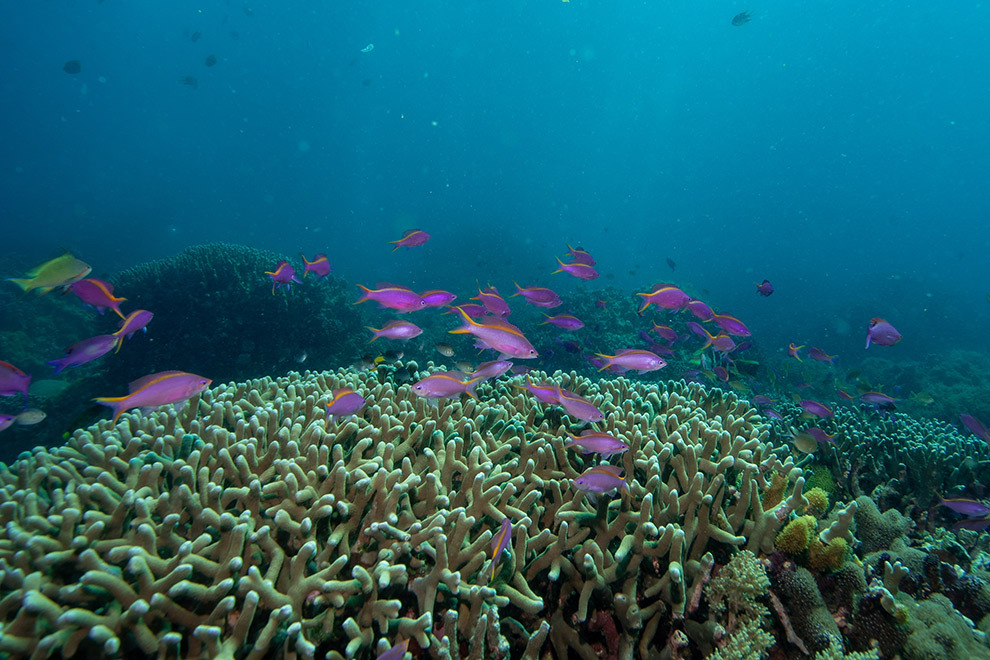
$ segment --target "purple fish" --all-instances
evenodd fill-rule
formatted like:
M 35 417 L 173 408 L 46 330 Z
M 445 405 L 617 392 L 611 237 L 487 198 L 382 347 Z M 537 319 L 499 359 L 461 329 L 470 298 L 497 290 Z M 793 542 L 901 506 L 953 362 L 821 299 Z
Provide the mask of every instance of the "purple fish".
M 288 287 L 293 283 L 300 283 L 301 281 L 296 277 L 294 269 L 286 260 L 279 261 L 274 272 L 265 272 L 273 282 L 272 293 L 274 295 L 276 287 L 283 286 Z
M 756 395 L 750 398 L 750 402 L 755 405 L 760 406 L 768 406 L 773 404 L 772 400 L 768 397 L 764 395 Z
M 480 378 L 482 382 L 502 375 L 512 369 L 513 363 L 507 360 L 496 360 L 482 363 L 469 375 L 472 378 Z
M 637 293 L 636 295 L 643 297 L 643 304 L 637 312 L 641 314 L 651 305 L 666 309 L 681 309 L 685 307 L 691 299 L 688 295 L 678 288 L 672 285 L 658 284 L 654 288 L 650 293 Z
M 424 301 L 427 307 L 440 307 L 448 305 L 457 298 L 456 294 L 442 290 L 429 290 L 420 294 L 420 296 Z
M 727 314 L 716 314 L 713 318 L 717 325 L 723 330 L 730 335 L 744 337 L 751 336 L 750 330 L 739 319 Z
M 696 322 L 690 321 L 684 324 L 695 334 L 706 340 L 702 350 L 710 346 L 721 352 L 728 353 L 736 349 L 736 345 L 732 337 L 722 331 L 717 335 L 713 336 L 700 324 Z
M 411 386 L 413 394 L 429 399 L 447 398 L 459 396 L 461 394 L 467 394 L 472 398 L 476 398 L 474 391 L 477 385 L 482 379 L 477 377 L 466 380 L 462 380 L 467 377 L 459 372 L 439 372 L 430 375 Z
M 202 392 L 208 388 L 212 381 L 195 374 L 178 371 L 166 371 L 149 375 L 136 380 L 129 384 L 129 394 L 122 397 L 103 397 L 93 399 L 98 403 L 109 407 L 114 411 L 113 422 L 115 423 L 125 411 L 134 408 L 140 408 L 146 412 L 163 405 L 183 402 Z
M 784 420 L 783 416 L 779 412 L 772 408 L 765 408 L 762 412 L 763 415 L 768 418 L 778 420 Z
M 805 432 L 814 438 L 817 444 L 835 444 L 834 439 L 836 435 L 830 435 L 820 428 L 812 427 L 804 430 Z
M 513 296 L 522 295 L 528 303 L 538 307 L 549 308 L 553 308 L 562 304 L 562 301 L 556 293 L 550 289 L 542 287 L 532 287 L 522 288 L 517 283 L 513 283 L 518 291 Z
M 385 652 L 378 656 L 376 660 L 402 660 L 408 648 L 409 640 L 408 639 L 397 643 Z
M 893 326 L 883 319 L 879 318 L 873 318 L 870 322 L 867 332 L 866 348 L 868 349 L 873 344 L 884 346 L 891 346 L 897 343 L 901 340 L 902 336 Z
M 503 553 L 507 553 L 509 545 L 511 541 L 512 533 L 511 521 L 506 516 L 502 522 L 498 533 L 493 536 L 491 545 L 493 556 L 492 555 L 491 570 L 489 580 L 493 580 L 497 569 L 500 564 Z
M 715 316 L 714 311 L 705 303 L 699 299 L 691 298 L 685 305 L 686 309 L 702 322 L 706 322 L 712 320 Z
M 572 262 L 582 264 L 589 266 L 595 266 L 596 262 L 590 253 L 580 247 L 574 248 L 568 245 L 569 250 L 567 254 L 572 260 Z
M 832 417 L 834 413 L 828 406 L 819 402 L 812 400 L 801 400 L 798 405 L 807 413 L 822 418 Z
M 555 274 L 561 272 L 565 272 L 579 279 L 587 281 L 597 279 L 599 275 L 595 268 L 590 265 L 578 262 L 574 262 L 566 264 L 557 258 L 559 268 L 550 274 Z
M 420 246 L 426 243 L 430 239 L 431 235 L 419 229 L 413 229 L 405 231 L 401 239 L 388 242 L 394 245 L 393 252 L 400 247 L 411 247 Z
M 95 308 L 102 315 L 104 309 L 110 308 L 122 318 L 125 318 L 119 307 L 121 302 L 126 301 L 124 297 L 113 297 L 113 284 L 94 278 L 87 278 L 71 283 L 70 289 L 82 302 Z
M 669 342 L 673 343 L 679 338 L 675 330 L 669 326 L 654 324 L 653 327 L 653 331 L 662 338 Z
M 469 333 L 475 335 L 482 343 L 484 347 L 493 349 L 501 353 L 503 357 L 512 357 L 522 359 L 529 359 L 538 357 L 538 353 L 517 327 L 501 318 L 488 318 L 481 322 L 474 321 L 459 307 L 454 307 L 459 311 L 464 322 L 463 326 L 449 332 L 457 334 Z
M 977 500 L 965 498 L 960 498 L 944 499 L 939 495 L 940 504 L 955 512 L 971 518 L 976 518 L 987 517 L 990 513 L 990 507 L 982 502 Z
M 984 531 L 990 528 L 990 518 L 965 518 L 952 525 L 952 529 L 966 529 L 974 531 Z
M 0 414 L 0 431 L 2 431 L 13 425 L 16 421 L 16 416 L 7 414 Z
M 666 366 L 667 362 L 652 352 L 638 349 L 624 349 L 613 355 L 595 354 L 606 361 L 598 371 L 611 367 L 619 367 L 628 370 L 635 370 L 641 374 L 658 370 Z
M 21 393 L 26 401 L 28 395 L 28 390 L 32 376 L 25 374 L 22 370 L 7 362 L 0 361 L 0 396 L 4 396 L 11 395 L 15 393 Z
M 373 332 L 373 336 L 369 343 L 373 342 L 382 337 L 390 339 L 407 340 L 420 335 L 424 331 L 416 325 L 406 321 L 395 320 L 389 322 L 379 329 L 371 327 L 366 327 Z
M 647 350 L 662 356 L 670 357 L 675 355 L 674 351 L 667 346 L 652 343 L 647 346 Z
M 722 365 L 714 366 L 713 372 L 719 381 L 727 383 L 729 379 L 729 374 L 726 368 Z
M 459 314 L 458 310 L 463 311 L 468 316 L 472 318 L 480 318 L 485 316 L 487 312 L 486 308 L 482 304 L 467 303 L 451 309 L 445 313 Z
M 379 303 L 380 308 L 386 308 L 393 309 L 401 313 L 417 311 L 426 307 L 426 303 L 420 295 L 405 287 L 391 285 L 375 290 L 370 289 L 361 285 L 357 285 L 362 289 L 363 295 L 353 304 L 359 304 L 369 300 L 373 300 Z
M 980 420 L 966 413 L 960 414 L 960 419 L 966 428 L 985 441 L 990 443 L 990 432 Z
M 759 294 L 765 297 L 770 296 L 774 291 L 772 284 L 768 280 L 764 279 L 762 283 L 756 284 L 757 290 Z
M 95 360 L 112 350 L 118 345 L 119 337 L 113 334 L 106 334 L 92 337 L 72 345 L 65 350 L 65 356 L 56 360 L 48 361 L 47 364 L 54 366 L 54 376 L 70 367 L 75 367 Z
M 479 300 L 488 312 L 494 316 L 499 317 L 504 317 L 511 314 L 511 309 L 505 300 L 500 296 L 496 287 L 492 286 L 488 286 L 484 290 L 480 289 L 478 295 L 471 300 Z
M 299 254 L 305 264 L 303 278 L 304 280 L 311 271 L 318 277 L 326 277 L 331 273 L 331 268 L 326 254 L 320 253 L 315 256 L 312 262 L 308 261 L 304 254 Z
M 345 417 L 357 414 L 367 404 L 367 399 L 352 389 L 347 387 L 336 389 L 332 391 L 332 399 L 326 403 L 326 418 L 328 422 L 336 422 Z
M 603 457 L 625 453 L 629 448 L 628 444 L 607 433 L 587 430 L 578 436 L 567 433 L 572 440 L 563 446 L 567 448 L 575 448 L 583 454 L 597 453 Z
M 830 364 L 834 364 L 834 359 L 838 356 L 834 355 L 829 355 L 821 349 L 813 346 L 808 349 L 808 355 L 814 360 L 821 362 L 826 362 Z
M 578 489 L 591 494 L 602 494 L 621 489 L 628 492 L 629 488 L 624 478 L 620 468 L 610 465 L 598 465 L 588 469 L 572 482 Z
M 141 331 L 147 332 L 147 326 L 155 315 L 151 312 L 146 310 L 136 310 L 131 313 L 120 323 L 118 332 L 112 333 L 120 339 L 132 337 L 136 332 Z
M 547 320 L 542 323 L 545 324 L 551 324 L 566 331 L 574 331 L 585 327 L 585 324 L 579 319 L 571 315 L 562 314 L 555 316 L 551 316 L 544 314 Z
M 556 385 L 547 382 L 533 383 L 527 374 L 525 385 L 517 386 L 527 390 L 536 397 L 539 402 L 548 405 L 558 404 L 559 402 Z
M 604 420 L 604 414 L 587 399 L 567 390 L 563 390 L 558 386 L 556 387 L 557 393 L 558 403 L 562 406 L 568 415 L 577 419 L 588 422 L 598 422 Z
M 868 392 L 860 395 L 860 400 L 865 403 L 881 406 L 892 406 L 899 401 L 898 400 L 880 392 Z

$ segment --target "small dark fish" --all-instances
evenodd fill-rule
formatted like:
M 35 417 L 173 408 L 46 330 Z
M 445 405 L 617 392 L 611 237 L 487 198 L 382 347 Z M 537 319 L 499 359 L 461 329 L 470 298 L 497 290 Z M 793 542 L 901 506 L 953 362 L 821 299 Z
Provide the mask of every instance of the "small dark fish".
M 78 60 L 71 60 L 66 62 L 63 66 L 63 71 L 69 74 L 75 75 L 81 72 L 81 62 Z
M 666 260 L 667 265 L 669 266 L 672 271 L 675 271 L 677 266 L 676 262 L 675 262 L 669 257 L 667 257 Z
M 198 88 L 198 80 L 193 76 L 189 75 L 181 79 L 181 83 L 186 86 L 189 86 L 194 88 Z
M 745 11 L 736 15 L 732 18 L 731 23 L 734 26 L 741 26 L 747 23 L 751 20 L 752 16 L 751 11 Z
M 190 39 L 191 42 L 197 42 L 201 37 L 201 33 L 198 31 L 196 31 L 191 34 Z
M 211 54 L 207 56 L 204 62 L 205 66 L 210 67 L 214 66 L 217 62 L 217 58 L 215 54 Z
M 437 352 L 446 357 L 452 357 L 454 354 L 454 350 L 449 344 L 437 342 L 435 345 Z
M 765 297 L 772 295 L 774 289 L 772 285 L 768 280 L 764 279 L 762 283 L 756 284 L 757 290 L 759 294 Z

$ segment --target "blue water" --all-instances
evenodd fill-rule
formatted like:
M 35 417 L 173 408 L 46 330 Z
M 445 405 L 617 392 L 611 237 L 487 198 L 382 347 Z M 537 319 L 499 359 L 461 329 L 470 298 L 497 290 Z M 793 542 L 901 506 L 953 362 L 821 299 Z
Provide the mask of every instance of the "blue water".
M 902 355 L 924 356 L 957 347 L 984 348 L 990 315 L 990 235 L 985 181 L 990 162 L 987 30 L 990 7 L 976 3 L 752 2 L 507 2 L 145 3 L 88 0 L 19 3 L 5 11 L 2 129 L 3 263 L 15 273 L 69 248 L 93 266 L 97 277 L 207 241 L 238 242 L 287 254 L 328 252 L 336 273 L 352 282 L 396 281 L 417 288 L 442 287 L 465 293 L 480 279 L 510 290 L 512 281 L 553 286 L 563 295 L 582 295 L 574 280 L 550 273 L 569 242 L 592 250 L 606 283 L 631 292 L 668 280 L 747 321 L 765 347 L 808 342 L 859 359 L 869 318 L 887 317 L 903 332 Z M 392 253 L 386 243 L 414 226 L 434 235 L 424 248 Z M 754 284 L 767 277 L 778 290 L 770 299 L 756 296 Z M 736 28 L 729 20 L 744 9 L 753 12 L 752 22 Z M 61 67 L 78 58 L 83 71 L 71 76 Z

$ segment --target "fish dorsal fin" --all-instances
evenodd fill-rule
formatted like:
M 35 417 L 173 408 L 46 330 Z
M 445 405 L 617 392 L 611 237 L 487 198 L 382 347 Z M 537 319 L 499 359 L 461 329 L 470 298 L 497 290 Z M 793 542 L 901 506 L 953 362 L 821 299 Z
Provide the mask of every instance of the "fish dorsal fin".
M 160 380 L 160 379 L 185 373 L 177 370 L 171 370 L 147 375 L 129 383 L 129 393 L 133 393 L 145 387 L 154 381 Z

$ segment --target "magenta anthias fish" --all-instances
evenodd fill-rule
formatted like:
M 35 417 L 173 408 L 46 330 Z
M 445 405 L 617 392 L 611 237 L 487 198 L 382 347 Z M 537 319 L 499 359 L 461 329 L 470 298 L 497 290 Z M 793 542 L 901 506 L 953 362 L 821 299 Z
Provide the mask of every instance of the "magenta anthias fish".
M 712 318 L 718 326 L 727 333 L 734 336 L 746 337 L 751 336 L 750 330 L 738 319 L 733 316 L 726 314 L 717 314 Z
M 787 351 L 789 356 L 797 359 L 800 363 L 802 360 L 799 354 L 800 349 L 804 348 L 804 345 L 795 345 L 793 342 L 789 343 Z
M 75 367 L 96 360 L 112 350 L 118 345 L 119 337 L 114 334 L 106 334 L 92 337 L 74 344 L 65 350 L 65 356 L 56 360 L 49 361 L 46 363 L 54 367 L 54 375 L 58 374 L 68 367 Z
M 834 359 L 838 356 L 834 355 L 829 355 L 823 350 L 817 347 L 810 347 L 807 354 L 814 360 L 821 362 L 826 362 L 830 364 L 834 364 Z
M 966 413 L 960 414 L 960 419 L 964 426 L 984 441 L 990 442 L 990 432 L 980 420 Z
M 990 515 L 990 507 L 982 502 L 977 500 L 966 498 L 956 498 L 948 499 L 942 498 L 939 494 L 940 505 L 944 506 L 955 512 L 971 518 L 978 518 Z
M 457 295 L 444 290 L 429 290 L 421 293 L 420 296 L 424 301 L 427 307 L 440 307 L 448 305 L 456 299 Z
M 658 370 L 666 366 L 667 362 L 654 353 L 639 349 L 623 349 L 614 355 L 596 354 L 605 360 L 599 371 L 613 367 L 617 367 L 629 370 L 634 370 L 641 374 Z
M 15 416 L 7 414 L 0 414 L 0 432 L 8 428 L 14 424 L 16 420 Z
M 273 272 L 266 271 L 265 274 L 269 276 L 272 281 L 272 295 L 274 295 L 276 287 L 284 286 L 288 287 L 293 283 L 300 283 L 301 281 L 296 277 L 294 268 L 286 261 L 282 260 L 277 265 Z
M 595 266 L 596 262 L 590 253 L 580 247 L 575 248 L 568 245 L 568 251 L 567 255 L 571 258 L 572 262 L 583 264 L 590 266 Z
M 0 396 L 5 396 L 20 393 L 26 401 L 28 394 L 28 389 L 32 377 L 8 362 L 0 361 Z
M 604 415 L 602 411 L 595 406 L 587 399 L 578 395 L 575 393 L 561 388 L 557 385 L 557 402 L 566 412 L 570 416 L 576 419 L 588 422 L 598 422 L 604 420 Z
M 757 290 L 759 294 L 765 297 L 769 296 L 775 291 L 772 285 L 769 281 L 765 279 L 762 283 L 756 284 Z
M 669 326 L 665 325 L 654 324 L 653 331 L 662 338 L 672 343 L 678 339 L 678 335 L 676 331 Z
M 326 419 L 335 423 L 341 419 L 348 416 L 355 415 L 363 409 L 367 402 L 366 398 L 350 388 L 337 388 L 332 391 L 332 399 L 326 403 Z
M 668 285 L 658 285 L 649 293 L 637 293 L 636 295 L 643 297 L 643 304 L 637 312 L 642 313 L 651 305 L 666 309 L 682 309 L 688 304 L 690 297 L 680 289 L 676 287 Z
M 480 301 L 486 310 L 493 315 L 499 317 L 504 317 L 511 314 L 511 309 L 504 299 L 500 296 L 497 289 L 493 286 L 489 286 L 482 290 L 479 288 L 478 296 L 471 299 Z
M 538 307 L 547 308 L 553 308 L 562 304 L 562 301 L 556 293 L 550 289 L 542 287 L 530 287 L 524 288 L 520 287 L 518 283 L 514 283 L 517 291 L 513 296 L 521 295 L 526 299 L 527 303 Z
M 493 536 L 491 546 L 493 554 L 491 564 L 491 568 L 489 580 L 493 580 L 497 569 L 501 562 L 503 554 L 508 552 L 508 548 L 512 537 L 512 531 L 511 522 L 508 518 L 504 518 L 500 526 L 498 533 Z
M 482 363 L 468 376 L 471 378 L 480 378 L 482 382 L 502 375 L 509 371 L 513 366 L 513 362 L 506 360 L 495 360 Z
M 503 319 L 495 318 L 486 319 L 482 322 L 477 322 L 472 319 L 459 307 L 454 307 L 460 314 L 465 324 L 461 327 L 450 332 L 456 334 L 462 334 L 469 333 L 474 335 L 488 348 L 498 351 L 504 357 L 510 357 L 522 359 L 529 359 L 538 357 L 538 353 L 518 328 Z
M 550 274 L 565 272 L 579 279 L 587 281 L 597 279 L 599 275 L 595 268 L 588 264 L 577 262 L 566 264 L 557 258 L 559 268 Z
M 373 300 L 379 303 L 380 308 L 387 308 L 402 312 L 411 312 L 426 308 L 426 303 L 420 295 L 405 287 L 395 286 L 388 286 L 375 290 L 370 289 L 361 285 L 356 285 L 362 290 L 363 294 L 354 304 L 359 304 L 369 300 Z
M 87 278 L 72 283 L 69 290 L 84 303 L 93 307 L 102 315 L 104 309 L 110 308 L 123 319 L 124 316 L 120 309 L 120 303 L 127 300 L 122 297 L 113 297 L 113 284 L 94 278 Z
M 860 400 L 865 403 L 881 406 L 891 406 L 899 401 L 899 400 L 889 396 L 880 392 L 868 392 L 860 395 Z
M 154 317 L 152 312 L 145 310 L 135 310 L 122 320 L 119 326 L 119 330 L 112 334 L 118 338 L 118 342 L 115 352 L 120 350 L 124 338 L 129 338 L 139 331 L 147 332 L 147 326 Z
M 714 311 L 704 302 L 698 299 L 692 298 L 686 303 L 685 308 L 699 320 L 705 322 L 712 320 L 715 315 Z
M 432 237 L 424 231 L 416 229 L 406 230 L 401 239 L 388 242 L 394 245 L 393 252 L 400 247 L 412 247 L 424 245 Z
M 304 255 L 300 255 L 305 265 L 303 277 L 304 280 L 311 271 L 318 277 L 325 277 L 329 275 L 331 270 L 327 255 L 320 253 L 315 256 L 312 262 L 308 261 Z
M 571 315 L 563 315 L 551 316 L 544 314 L 547 320 L 542 323 L 545 324 L 551 324 L 564 330 L 573 331 L 583 328 L 585 325 L 581 320 Z
M 439 372 L 430 375 L 412 385 L 412 391 L 415 395 L 429 399 L 433 399 L 455 397 L 465 393 L 472 398 L 476 398 L 474 390 L 483 379 L 477 377 L 465 380 L 467 376 L 459 372 L 448 373 L 444 372 Z
M 551 405 L 558 404 L 557 386 L 547 382 L 533 383 L 527 374 L 525 385 L 519 385 L 515 386 L 528 390 L 540 403 Z
M 95 398 L 94 401 L 111 408 L 114 412 L 113 420 L 114 424 L 125 411 L 134 408 L 141 408 L 143 412 L 152 410 L 163 405 L 184 402 L 207 389 L 212 381 L 195 374 L 178 371 L 165 371 L 143 377 L 129 384 L 129 394 L 122 397 L 105 397 Z
M 870 322 L 867 332 L 866 347 L 868 349 L 873 344 L 884 346 L 891 346 L 899 342 L 903 336 L 889 323 L 883 319 L 879 318 L 873 318 Z
M 424 331 L 416 325 L 406 321 L 395 320 L 389 322 L 379 329 L 371 327 L 366 327 L 373 332 L 373 336 L 369 343 L 373 342 L 382 337 L 390 339 L 407 340 L 420 335 Z
M 624 490 L 628 493 L 629 487 L 624 478 L 620 468 L 610 465 L 599 465 L 588 469 L 572 482 L 579 489 L 588 493 L 597 494 L 606 493 L 617 490 Z
M 408 648 L 409 640 L 408 639 L 397 643 L 380 655 L 378 656 L 376 660 L 402 660 Z
M 596 453 L 604 457 L 624 453 L 630 448 L 626 443 L 608 433 L 587 430 L 578 436 L 567 433 L 572 440 L 563 446 L 567 448 L 574 448 L 584 454 Z
M 814 400 L 803 400 L 799 402 L 799 406 L 806 412 L 817 417 L 825 418 L 833 416 L 833 411 L 826 405 Z

